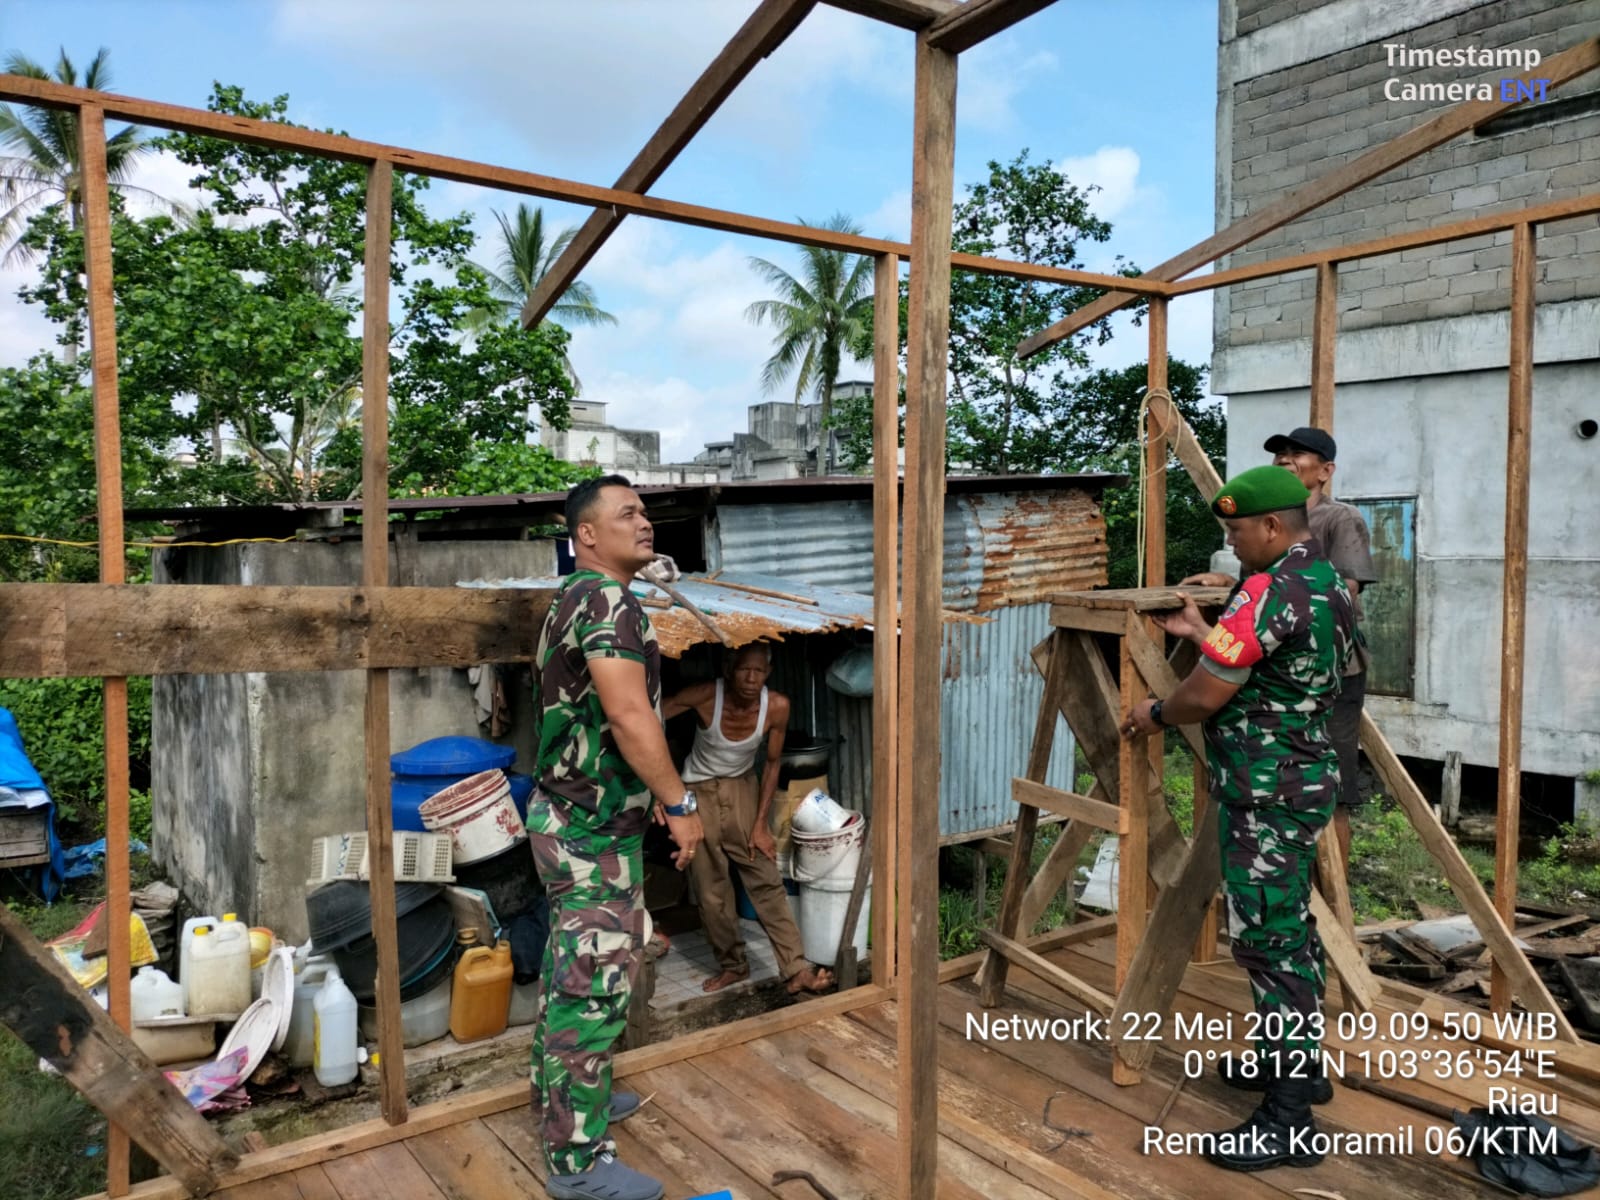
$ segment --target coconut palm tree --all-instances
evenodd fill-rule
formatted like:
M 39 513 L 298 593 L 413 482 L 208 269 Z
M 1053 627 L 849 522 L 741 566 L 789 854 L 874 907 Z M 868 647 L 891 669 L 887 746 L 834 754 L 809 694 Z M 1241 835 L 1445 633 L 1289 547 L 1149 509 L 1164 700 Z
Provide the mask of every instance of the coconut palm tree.
M 64 205 L 72 228 L 81 228 L 84 213 L 77 114 L 71 111 L 0 104 L 0 244 L 6 244 L 5 261 L 9 264 L 33 255 L 20 241 L 30 215 L 51 205 Z M 76 68 L 63 47 L 53 73 L 21 53 L 14 53 L 5 60 L 6 73 L 103 91 L 111 84 L 107 48 L 100 49 L 79 81 Z M 114 188 L 124 193 L 140 193 L 160 201 L 155 194 L 126 182 L 138 160 L 148 149 L 138 130 L 130 125 L 106 140 L 107 171 Z
M 491 324 L 517 320 L 525 303 L 576 235 L 577 227 L 567 227 L 548 240 L 542 207 L 519 204 L 512 218 L 495 211 L 501 234 L 498 270 L 477 264 L 487 276 L 496 305 L 472 315 L 469 327 L 482 328 Z M 573 283 L 552 306 L 549 319 L 564 326 L 583 325 L 616 325 L 617 317 L 599 307 L 592 286 L 580 281 Z M 577 395 L 581 384 L 570 360 L 563 349 L 562 362 Z
M 753 303 L 746 308 L 746 318 L 756 324 L 773 325 L 775 351 L 762 368 L 762 389 L 772 392 L 792 372 L 795 378 L 795 404 L 810 390 L 821 401 L 824 429 L 831 415 L 831 397 L 840 373 L 842 354 L 852 341 L 861 337 L 872 310 L 872 263 L 865 257 L 813 246 L 801 247 L 802 267 L 799 279 L 767 260 L 751 257 L 750 266 L 778 291 L 777 297 Z M 835 232 L 859 234 L 863 229 L 842 212 L 819 224 L 800 222 Z

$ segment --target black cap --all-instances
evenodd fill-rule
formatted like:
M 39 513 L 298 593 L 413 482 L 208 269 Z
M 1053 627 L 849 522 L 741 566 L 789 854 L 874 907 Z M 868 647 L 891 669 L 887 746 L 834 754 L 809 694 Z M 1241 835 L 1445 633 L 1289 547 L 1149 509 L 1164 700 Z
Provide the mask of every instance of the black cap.
M 1322 430 L 1311 427 L 1299 427 L 1287 434 L 1275 434 L 1264 443 L 1264 449 L 1270 453 L 1276 454 L 1291 448 L 1307 450 L 1317 454 L 1327 461 L 1334 461 L 1336 457 L 1336 443 L 1332 436 Z

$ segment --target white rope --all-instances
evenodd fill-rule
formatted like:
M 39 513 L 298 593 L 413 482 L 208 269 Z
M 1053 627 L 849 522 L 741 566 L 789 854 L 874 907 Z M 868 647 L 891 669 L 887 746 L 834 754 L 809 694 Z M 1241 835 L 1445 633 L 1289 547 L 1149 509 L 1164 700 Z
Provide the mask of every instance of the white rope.
M 1145 534 L 1147 519 L 1148 448 L 1150 433 L 1148 424 L 1150 400 L 1155 397 L 1164 398 L 1171 407 L 1174 399 L 1166 388 L 1151 388 L 1147 386 L 1142 393 L 1136 421 L 1136 445 L 1138 449 L 1137 491 L 1136 510 L 1136 586 L 1142 589 L 1145 585 Z

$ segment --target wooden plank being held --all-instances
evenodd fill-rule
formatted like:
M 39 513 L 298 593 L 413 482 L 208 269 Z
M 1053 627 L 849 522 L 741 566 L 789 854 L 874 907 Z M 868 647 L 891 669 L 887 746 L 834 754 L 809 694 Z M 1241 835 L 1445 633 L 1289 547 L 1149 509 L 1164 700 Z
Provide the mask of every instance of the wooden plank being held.
M 1159 280 L 1173 281 L 1367 182 L 1513 108 L 1519 101 L 1464 101 L 1439 116 L 1389 140 L 1212 235 L 1145 273 Z M 1112 291 L 1019 343 L 1017 352 L 1027 358 L 1097 321 L 1136 298 L 1128 292 Z M 1524 84 L 1538 77 L 1551 89 L 1600 66 L 1600 39 L 1591 38 L 1544 61 L 1520 78 Z
M 1035 808 L 1042 808 L 1104 830 L 1115 832 L 1120 825 L 1120 810 L 1116 805 L 1066 790 L 1054 788 L 1025 778 L 1013 778 L 1012 783 L 1013 799 L 1020 805 Z
M 215 1188 L 222 1173 L 237 1163 L 238 1157 L 105 1012 L 94 1003 L 49 950 L 40 944 L 8 907 L 0 903 L 0 977 L 7 981 L 0 993 L 0 1019 L 26 1046 L 57 1069 L 88 1101 L 129 1134 L 194 1195 L 205 1195 Z
M 616 189 L 641 193 L 647 192 L 734 90 L 760 62 L 778 48 L 811 11 L 816 0 L 763 0 L 708 66 L 617 179 Z M 535 325 L 544 319 L 625 216 L 609 207 L 594 210 L 530 294 L 519 316 L 524 329 Z

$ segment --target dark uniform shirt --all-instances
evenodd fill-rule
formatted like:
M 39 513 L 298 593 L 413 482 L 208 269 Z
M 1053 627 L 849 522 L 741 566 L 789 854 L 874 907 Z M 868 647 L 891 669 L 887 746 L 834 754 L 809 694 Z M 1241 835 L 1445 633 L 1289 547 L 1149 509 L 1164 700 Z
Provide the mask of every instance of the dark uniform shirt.
M 538 645 L 540 718 L 537 776 L 542 793 L 566 805 L 565 825 L 577 833 L 639 831 L 650 802 L 648 789 L 621 755 L 588 667 L 589 659 L 624 658 L 644 663 L 649 700 L 659 715 L 661 694 L 660 654 L 654 631 L 644 610 L 629 588 L 598 572 L 580 569 L 567 577 L 550 604 Z
M 1326 717 L 1339 690 L 1339 677 L 1352 652 L 1355 624 L 1351 598 L 1342 580 L 1314 538 L 1295 544 L 1266 571 L 1249 576 L 1234 589 L 1224 613 L 1201 647 L 1203 665 L 1224 680 L 1242 685 L 1232 699 L 1203 725 L 1214 794 L 1228 804 L 1288 803 L 1297 808 L 1331 803 L 1338 790 L 1338 759 L 1325 731 Z
M 1355 506 L 1325 497 L 1307 510 L 1312 536 L 1321 544 L 1324 554 L 1344 579 L 1356 581 L 1363 589 L 1379 580 L 1370 554 L 1370 534 L 1364 518 Z M 1364 636 L 1359 632 L 1363 616 L 1361 595 L 1352 595 L 1353 610 L 1357 628 L 1353 653 L 1343 675 L 1348 676 L 1365 672 L 1371 662 Z

